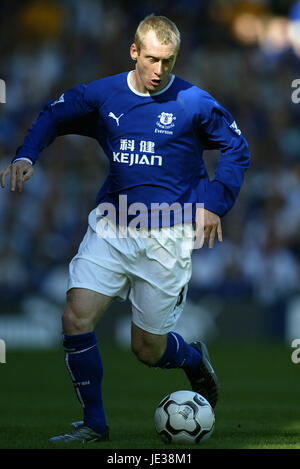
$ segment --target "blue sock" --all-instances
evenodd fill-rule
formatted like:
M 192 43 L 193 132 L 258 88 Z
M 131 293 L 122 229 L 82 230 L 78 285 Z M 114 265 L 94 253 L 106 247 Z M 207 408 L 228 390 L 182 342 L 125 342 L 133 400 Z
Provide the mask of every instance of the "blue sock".
M 165 351 L 163 355 L 159 361 L 155 365 L 155 367 L 166 368 L 183 368 L 186 372 L 186 373 L 191 375 L 195 373 L 202 359 L 202 356 L 200 352 L 186 342 L 184 340 L 178 333 L 173 332 L 169 332 L 167 336 L 167 346 Z
M 65 353 L 65 361 L 73 383 L 78 398 L 83 408 L 84 414 L 84 424 L 88 426 L 98 433 L 103 433 L 106 426 L 106 419 L 102 399 L 102 388 L 103 366 L 95 332 L 71 335 L 63 335 L 63 342 Z

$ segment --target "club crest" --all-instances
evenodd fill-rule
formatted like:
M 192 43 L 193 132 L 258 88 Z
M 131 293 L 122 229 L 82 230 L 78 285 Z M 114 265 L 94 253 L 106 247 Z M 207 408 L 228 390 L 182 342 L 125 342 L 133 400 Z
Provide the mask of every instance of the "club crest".
M 162 112 L 159 116 L 158 114 L 159 121 L 157 121 L 157 124 L 160 128 L 167 129 L 174 127 L 175 124 L 172 122 L 177 119 L 176 118 L 173 114 L 173 113 Z

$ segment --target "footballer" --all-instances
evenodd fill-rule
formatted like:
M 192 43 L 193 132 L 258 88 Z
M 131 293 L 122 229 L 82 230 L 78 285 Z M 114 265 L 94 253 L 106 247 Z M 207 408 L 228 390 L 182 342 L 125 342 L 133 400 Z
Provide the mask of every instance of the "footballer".
M 59 136 L 73 133 L 97 139 L 110 161 L 109 175 L 97 194 L 95 207 L 88 216 L 87 231 L 69 267 L 69 281 L 65 308 L 62 315 L 63 343 L 66 365 L 83 410 L 83 418 L 63 434 L 50 437 L 53 443 L 104 441 L 109 439 L 109 429 L 102 397 L 103 364 L 95 330 L 95 324 L 113 300 L 129 300 L 132 307 L 131 340 L 132 351 L 143 364 L 155 368 L 181 368 L 189 380 L 192 389 L 205 397 L 214 408 L 218 398 L 218 379 L 211 365 L 206 345 L 200 340 L 189 344 L 173 329 L 184 308 L 191 271 L 191 255 L 196 243 L 213 248 L 215 240 L 222 241 L 221 219 L 231 209 L 239 194 L 250 158 L 248 145 L 232 116 L 209 94 L 172 73 L 180 47 L 180 34 L 176 25 L 167 17 L 150 15 L 139 24 L 129 53 L 135 65 L 133 70 L 73 87 L 47 103 L 29 130 L 10 165 L 0 173 L 2 188 L 9 175 L 11 190 L 22 191 L 23 183 L 33 175 L 33 168 L 42 150 Z M 214 178 L 210 180 L 202 158 L 203 150 L 218 149 L 220 153 Z M 172 217 L 153 216 L 158 207 L 173 207 Z M 169 228 L 185 226 L 182 236 L 172 236 Z M 115 226 L 130 225 L 126 236 L 119 236 Z M 134 206 L 140 209 L 139 223 L 134 224 Z M 104 237 L 104 225 L 111 228 L 110 234 Z M 107 208 L 113 209 L 114 217 L 107 216 Z M 126 196 L 126 206 L 119 201 Z M 182 209 L 187 206 L 191 208 L 186 212 Z

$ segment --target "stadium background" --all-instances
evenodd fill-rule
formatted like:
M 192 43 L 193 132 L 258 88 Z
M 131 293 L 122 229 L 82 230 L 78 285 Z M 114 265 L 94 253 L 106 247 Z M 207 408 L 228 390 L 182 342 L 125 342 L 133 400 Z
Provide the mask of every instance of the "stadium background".
M 223 243 L 214 248 L 195 251 L 193 255 L 193 271 L 186 309 L 178 327 L 187 339 L 201 336 L 210 341 L 280 341 L 290 344 L 292 339 L 300 337 L 300 244 L 300 138 L 299 127 L 300 105 L 292 101 L 292 81 L 300 76 L 300 1 L 263 0 L 241 1 L 227 0 L 154 0 L 141 2 L 114 0 L 13 1 L 2 0 L 0 7 L 0 77 L 6 81 L 6 104 L 0 104 L 0 159 L 1 169 L 7 165 L 37 114 L 48 99 L 56 98 L 65 90 L 75 85 L 131 69 L 129 50 L 137 23 L 148 13 L 167 15 L 176 22 L 182 34 L 182 45 L 175 70 L 176 74 L 211 93 L 222 105 L 230 110 L 249 143 L 252 156 L 252 164 L 237 204 L 223 220 Z M 107 163 L 96 143 L 84 137 L 70 136 L 59 138 L 42 153 L 33 178 L 25 185 L 23 194 L 11 193 L 8 188 L 0 192 L 0 337 L 6 341 L 7 348 L 26 347 L 48 347 L 60 344 L 60 317 L 64 303 L 69 261 L 75 253 L 86 229 L 88 212 L 94 207 L 95 196 L 107 170 Z M 127 345 L 129 338 L 130 309 L 128 303 L 115 303 L 98 325 L 98 332 L 102 341 Z M 205 156 L 209 171 L 213 175 L 218 152 L 209 152 Z

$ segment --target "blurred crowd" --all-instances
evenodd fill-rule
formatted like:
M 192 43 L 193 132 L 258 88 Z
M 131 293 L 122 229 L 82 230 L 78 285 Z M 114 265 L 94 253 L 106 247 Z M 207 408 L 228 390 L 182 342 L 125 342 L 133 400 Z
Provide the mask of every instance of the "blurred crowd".
M 212 251 L 206 248 L 194 252 L 193 276 L 190 285 L 190 297 L 196 300 L 207 294 L 224 298 L 240 297 L 268 307 L 284 308 L 289 299 L 300 291 L 300 209 L 300 135 L 299 128 L 300 106 L 292 96 L 300 97 L 292 84 L 295 79 L 300 79 L 300 1 L 245 0 L 146 0 L 139 2 L 128 0 L 28 0 L 22 1 L 2 0 L 0 7 L 0 78 L 6 81 L 6 104 L 0 104 L 0 159 L 1 169 L 8 164 L 42 106 L 72 86 L 134 68 L 128 53 L 138 22 L 149 13 L 164 14 L 176 22 L 182 34 L 182 45 L 175 70 L 176 74 L 211 93 L 233 115 L 249 144 L 252 156 L 252 163 L 237 203 L 223 221 L 223 243 L 217 243 Z M 95 142 L 84 137 L 68 136 L 59 138 L 42 153 L 33 178 L 25 186 L 23 194 L 11 193 L 7 188 L 0 193 L 0 314 L 16 309 L 16 304 L 31 292 L 38 292 L 58 302 L 62 301 L 69 261 L 75 253 L 86 229 L 87 215 L 94 206 L 96 194 L 108 171 L 107 160 Z M 218 157 L 218 152 L 206 152 L 205 158 L 209 172 L 212 176 Z

